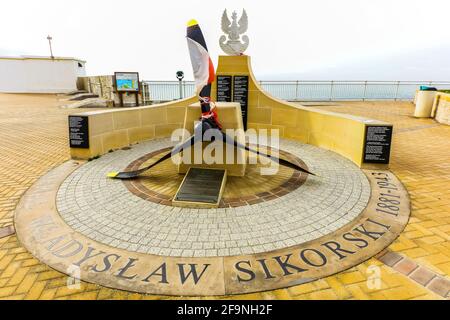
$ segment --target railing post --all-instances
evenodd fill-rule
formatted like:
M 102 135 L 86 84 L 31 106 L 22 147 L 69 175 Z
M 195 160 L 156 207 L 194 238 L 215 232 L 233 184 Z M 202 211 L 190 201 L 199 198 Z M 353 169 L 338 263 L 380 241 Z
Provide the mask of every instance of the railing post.
M 367 85 L 367 81 L 365 81 L 364 84 L 364 90 L 363 97 L 363 101 L 365 101 L 366 97 Z
M 295 98 L 296 101 L 300 100 L 298 98 L 299 81 L 297 79 L 296 83 Z
M 181 82 L 183 82 L 180 78 L 179 83 L 179 99 L 182 99 L 183 97 L 183 83 Z
M 397 85 L 395 97 L 394 101 L 397 101 L 398 97 L 399 88 L 400 84 L 400 81 L 397 81 Z
M 149 85 L 147 82 L 145 85 L 145 89 L 146 93 L 145 91 L 146 99 L 147 103 L 150 103 L 151 99 L 150 98 L 150 92 Z
M 331 85 L 330 96 L 329 101 L 332 101 L 333 97 L 334 85 L 334 81 L 331 81 Z
M 141 83 L 141 87 L 142 101 L 143 105 L 146 105 L 145 89 L 145 84 L 143 80 Z
M 145 82 L 144 81 L 143 85 L 145 101 L 145 104 L 150 103 L 150 97 L 149 84 Z

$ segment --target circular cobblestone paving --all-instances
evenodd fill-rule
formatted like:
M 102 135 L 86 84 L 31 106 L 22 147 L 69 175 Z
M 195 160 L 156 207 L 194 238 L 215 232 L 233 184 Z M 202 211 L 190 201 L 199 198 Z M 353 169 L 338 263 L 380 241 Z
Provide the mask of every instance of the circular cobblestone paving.
M 261 167 L 268 167 L 260 164 L 247 164 L 245 175 L 244 177 L 228 176 L 222 200 L 219 207 L 223 208 L 230 207 L 237 207 L 247 205 L 251 205 L 279 198 L 296 189 L 303 184 L 307 177 L 306 173 L 301 173 L 284 166 L 279 166 L 276 174 L 272 175 L 261 175 Z M 139 179 L 127 180 L 123 180 L 129 191 L 142 198 L 149 201 L 166 205 L 172 205 L 172 201 L 185 175 L 178 174 L 176 165 L 170 161 L 166 161 L 158 165 L 157 170 L 148 171 L 140 176 Z M 131 171 L 138 170 L 155 162 L 171 149 L 170 147 L 149 153 L 131 163 L 124 171 Z M 307 168 L 306 164 L 299 158 L 287 152 L 278 150 L 280 156 L 285 159 L 291 162 L 300 164 L 302 167 Z M 252 146 L 253 149 L 258 149 L 258 146 Z M 265 154 L 271 150 L 264 150 Z
M 280 140 L 281 157 L 300 158 L 308 168 L 318 176 L 304 176 L 282 167 L 279 174 L 273 177 L 257 177 L 255 168 L 248 167 L 249 177 L 229 177 L 221 209 L 190 209 L 169 206 L 170 200 L 182 179 L 174 166 L 169 160 L 156 167 L 150 173 L 136 181 L 147 190 L 147 197 L 129 191 L 131 186 L 119 180 L 106 179 L 106 173 L 130 166 L 142 165 L 157 158 L 171 143 L 168 138 L 146 142 L 135 146 L 128 150 L 120 150 L 84 164 L 65 179 L 57 194 L 56 203 L 60 215 L 71 228 L 93 240 L 119 249 L 162 256 L 185 257 L 209 257 L 232 256 L 267 252 L 305 243 L 336 231 L 358 217 L 367 205 L 371 192 L 369 183 L 364 173 L 350 161 L 330 151 L 288 140 Z M 159 195 L 149 202 L 148 194 Z M 257 180 L 253 188 L 250 182 Z

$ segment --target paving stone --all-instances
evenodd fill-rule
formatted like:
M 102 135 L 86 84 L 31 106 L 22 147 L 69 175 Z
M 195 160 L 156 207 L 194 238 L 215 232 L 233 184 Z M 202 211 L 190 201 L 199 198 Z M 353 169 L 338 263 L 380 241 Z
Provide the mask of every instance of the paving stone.
M 428 285 L 427 288 L 429 289 L 435 293 L 445 298 L 449 296 L 450 288 L 450 280 L 439 277 L 435 277 Z
M 431 267 L 443 266 L 450 261 L 450 254 L 441 239 L 446 239 L 439 230 L 448 234 L 450 226 L 449 186 L 448 168 L 442 165 L 442 159 L 450 159 L 449 148 L 441 147 L 447 145 L 450 138 L 448 127 L 441 125 L 436 126 L 432 119 L 416 119 L 409 117 L 415 107 L 409 102 L 352 102 L 338 103 L 334 106 L 319 106 L 327 110 L 363 116 L 390 122 L 395 124 L 394 139 L 395 151 L 392 156 L 391 168 L 406 186 L 411 196 L 413 210 L 410 224 L 422 232 L 424 237 L 436 235 L 438 237 L 421 240 L 422 236 L 416 237 L 409 242 L 401 235 L 391 248 L 412 259 L 419 259 L 445 251 L 446 260 L 421 260 Z M 67 114 L 83 111 L 58 108 L 59 103 L 55 97 L 39 95 L 0 95 L 0 117 L 4 120 L 0 126 L 0 131 L 4 138 L 0 147 L 0 175 L 5 178 L 0 181 L 0 227 L 13 225 L 13 212 L 19 198 L 10 195 L 16 193 L 21 194 L 49 169 L 60 164 L 68 159 L 67 138 Z M 4 275 L 5 270 L 9 264 L 19 260 L 23 267 L 34 266 L 26 275 L 38 274 L 35 287 L 44 286 L 38 299 L 54 299 L 59 286 L 65 286 L 67 277 L 41 264 L 30 256 L 24 261 L 24 257 L 9 253 L 11 247 L 21 247 L 15 236 L 0 239 L 0 276 Z M 343 285 L 353 294 L 352 298 L 359 299 L 368 295 L 371 299 L 420 298 L 429 298 L 436 299 L 443 296 L 435 294 L 428 289 L 422 289 L 418 283 L 394 271 L 383 268 L 383 281 L 388 278 L 392 286 L 373 292 L 364 292 L 357 284 Z M 320 280 L 311 283 L 292 287 L 287 291 L 297 299 L 306 299 L 317 298 L 321 295 L 332 296 L 329 286 L 322 286 Z M 96 299 L 131 298 L 127 293 L 96 286 L 94 290 L 99 294 L 87 292 L 84 298 Z M 15 294 L 17 286 L 3 286 L 2 280 L 9 281 L 8 277 L 0 280 L 0 297 L 25 299 L 25 294 Z M 268 292 L 258 296 L 262 298 L 276 298 L 275 294 Z M 417 129 L 417 124 L 434 124 L 432 128 Z M 432 288 L 444 294 L 443 286 L 434 283 Z M 74 201 L 67 204 L 75 210 L 79 209 Z M 160 299 L 166 297 L 152 296 L 142 296 L 143 298 Z M 107 180 L 98 185 L 97 189 L 105 188 Z M 426 149 L 416 141 L 427 141 Z M 126 223 L 126 219 L 115 221 L 119 224 Z M 288 193 L 285 197 L 286 204 L 290 198 Z M 117 204 L 111 208 L 125 208 Z M 340 291 L 333 294 L 340 299 Z M 75 189 L 71 188 L 66 191 L 74 193 Z M 362 196 L 369 197 L 368 193 L 362 192 Z M 221 209 L 223 214 L 229 213 L 225 209 Z M 256 207 L 254 213 L 261 212 Z M 418 269 L 409 276 L 413 277 Z M 311 296 L 311 291 L 318 294 Z M 300 202 L 298 208 L 304 207 Z M 164 239 L 165 234 L 159 235 Z M 120 188 L 114 192 L 121 192 Z M 225 251 L 223 255 L 230 254 Z
M 436 274 L 429 270 L 423 267 L 418 267 L 410 276 L 410 278 L 424 286 L 426 286 L 436 275 Z
M 355 165 L 337 154 L 315 147 L 288 140 L 281 140 L 281 149 L 287 149 L 291 154 L 300 156 L 308 163 L 313 163 L 317 174 L 328 183 L 323 183 L 315 177 L 309 177 L 301 188 L 293 188 L 285 197 L 287 201 L 272 197 L 272 192 L 261 192 L 245 199 L 260 197 L 265 201 L 254 206 L 256 210 L 247 205 L 228 209 L 222 218 L 203 209 L 175 208 L 147 201 L 133 195 L 121 181 L 104 180 L 106 172 L 125 163 L 131 163 L 147 154 L 151 154 L 172 143 L 167 139 L 159 139 L 142 143 L 123 153 L 110 153 L 86 164 L 69 176 L 60 187 L 57 198 L 57 206 L 63 218 L 74 229 L 97 241 L 104 241 L 109 245 L 141 252 L 148 252 L 140 234 L 154 233 L 157 240 L 165 240 L 151 245 L 161 248 L 200 250 L 201 255 L 218 254 L 218 249 L 229 248 L 234 252 L 242 252 L 236 248 L 262 252 L 285 248 L 286 232 L 290 237 L 293 245 L 302 243 L 332 232 L 340 228 L 343 224 L 337 223 L 343 216 L 353 219 L 361 213 L 369 199 L 370 189 L 367 178 Z M 311 226 L 305 223 L 305 216 L 318 221 L 321 231 L 311 232 Z M 140 222 L 144 210 L 146 213 L 147 223 Z M 284 223 L 290 227 L 287 231 L 280 228 Z M 260 238 L 259 243 L 249 242 L 255 237 Z M 105 235 L 113 236 L 119 242 L 108 239 Z M 188 240 L 194 243 L 190 246 L 183 244 Z M 339 173 L 339 179 L 335 179 L 336 169 Z M 293 181 L 301 175 L 297 175 L 288 181 Z M 337 200 L 345 206 L 336 206 Z M 112 224 L 117 222 L 119 230 Z M 304 192 L 308 194 L 308 198 L 303 197 Z M 171 212 L 167 216 L 161 212 Z M 343 191 L 336 192 L 341 187 Z
M 402 260 L 402 256 L 397 253 L 389 251 L 382 256 L 378 259 L 387 265 L 392 267 L 401 260 Z
M 409 259 L 402 259 L 396 264 L 394 268 L 398 271 L 406 275 L 408 275 L 412 272 L 418 267 L 417 263 L 414 262 Z

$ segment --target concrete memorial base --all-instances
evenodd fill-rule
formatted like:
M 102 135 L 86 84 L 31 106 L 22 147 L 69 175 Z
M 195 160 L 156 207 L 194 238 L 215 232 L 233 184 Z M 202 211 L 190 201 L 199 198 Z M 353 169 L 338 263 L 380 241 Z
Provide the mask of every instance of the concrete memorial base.
M 246 177 L 229 177 L 219 209 L 180 208 L 173 206 L 171 201 L 183 176 L 178 173 L 176 165 L 169 161 L 162 164 L 158 169 L 132 181 L 111 180 L 104 176 L 110 170 L 127 163 L 132 167 L 145 166 L 147 162 L 154 161 L 170 147 L 170 139 L 158 139 L 136 145 L 128 150 L 119 150 L 89 162 L 71 160 L 52 170 L 31 187 L 20 201 L 15 214 L 15 226 L 19 240 L 37 258 L 54 269 L 85 281 L 113 288 L 137 292 L 166 295 L 203 296 L 236 294 L 261 291 L 298 285 L 337 273 L 359 264 L 380 252 L 396 239 L 407 223 L 410 215 L 410 204 L 408 195 L 402 184 L 391 172 L 384 170 L 361 170 L 355 164 L 336 153 L 290 140 L 281 140 L 280 155 L 292 160 L 301 159 L 306 167 L 315 172 L 318 176 L 307 176 L 288 168 L 281 168 L 277 174 L 269 178 L 259 175 L 257 165 L 248 165 Z
M 227 153 L 227 145 L 224 145 L 222 151 L 222 156 L 217 163 L 205 163 L 204 158 L 200 163 L 195 163 L 195 147 L 194 147 L 187 151 L 190 164 L 182 163 L 178 166 L 178 173 L 186 173 L 190 167 L 217 169 L 227 170 L 227 175 L 232 176 L 244 176 L 245 174 L 247 159 L 245 150 L 237 148 L 231 153 L 232 159 L 228 159 L 231 164 L 228 164 L 226 159 Z M 219 102 L 215 104 L 217 109 L 222 127 L 224 132 L 228 129 L 233 129 L 238 134 L 232 137 L 241 144 L 245 146 L 245 136 L 241 113 L 241 108 L 239 103 L 229 103 Z M 183 128 L 185 129 L 187 134 L 183 136 L 183 141 L 186 141 L 190 136 L 194 134 L 194 125 L 199 119 L 201 115 L 200 103 L 189 105 L 186 109 L 185 119 Z M 204 142 L 201 149 L 202 153 L 211 144 L 208 142 Z M 215 156 L 214 151 L 211 155 Z

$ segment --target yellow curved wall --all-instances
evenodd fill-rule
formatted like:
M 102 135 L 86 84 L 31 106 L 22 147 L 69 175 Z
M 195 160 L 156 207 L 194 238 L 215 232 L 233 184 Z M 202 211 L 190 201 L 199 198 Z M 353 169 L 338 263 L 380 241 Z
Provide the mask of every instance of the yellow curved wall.
M 387 165 L 374 164 L 368 165 L 363 165 L 363 153 L 365 129 L 367 125 L 391 125 L 384 122 L 348 115 L 335 113 L 291 103 L 275 98 L 263 91 L 254 77 L 251 67 L 251 60 L 249 56 L 220 56 L 216 75 L 248 75 L 249 79 L 248 128 L 258 129 L 279 129 L 280 137 L 292 139 L 334 151 L 353 161 L 357 166 L 385 169 Z M 89 129 L 90 149 L 71 148 L 71 156 L 75 159 L 88 159 L 137 142 L 154 138 L 170 136 L 174 129 L 183 127 L 186 107 L 198 101 L 195 97 L 162 104 L 136 108 L 129 108 L 81 113 L 77 115 L 89 116 Z M 212 98 L 216 97 L 216 81 L 213 86 Z
M 249 77 L 248 128 L 259 129 L 279 129 L 280 137 L 293 139 L 337 152 L 351 160 L 360 167 L 367 167 L 386 168 L 386 165 L 362 165 L 365 128 L 367 124 L 374 125 L 390 125 L 383 122 L 354 116 L 335 113 L 287 102 L 271 96 L 260 87 L 252 72 L 250 56 L 220 56 L 216 75 L 245 75 Z M 212 96 L 216 97 L 216 86 L 214 86 Z
M 186 107 L 199 100 L 195 97 L 191 97 L 186 99 L 151 106 L 130 108 L 123 108 L 111 110 L 102 110 L 75 114 L 79 116 L 87 116 L 89 119 L 89 137 L 90 149 L 71 148 L 70 152 L 72 159 L 88 159 L 105 154 L 112 150 L 118 149 L 141 141 L 157 138 L 169 137 L 174 129 L 183 128 Z

